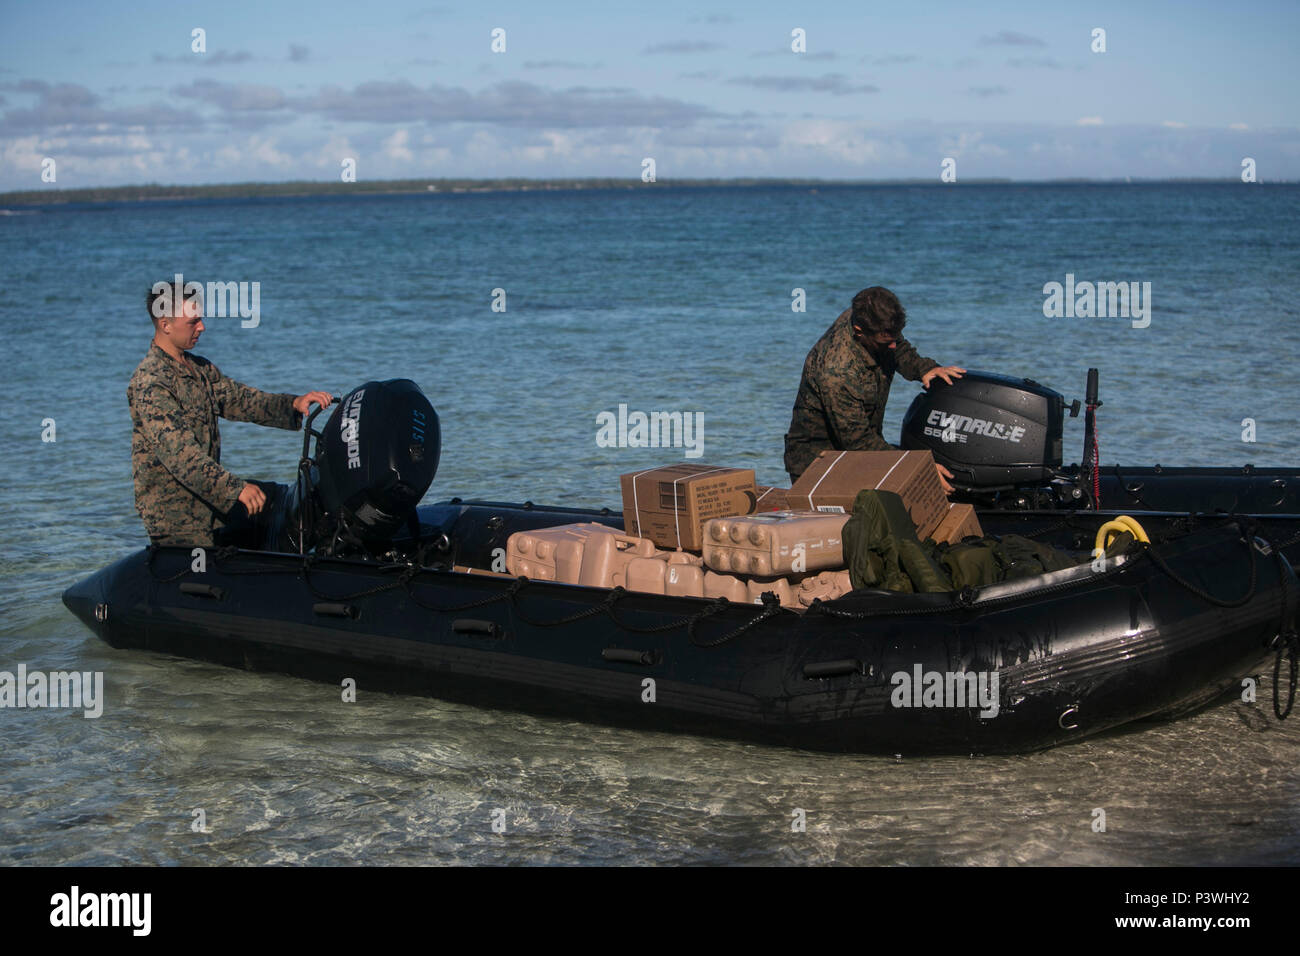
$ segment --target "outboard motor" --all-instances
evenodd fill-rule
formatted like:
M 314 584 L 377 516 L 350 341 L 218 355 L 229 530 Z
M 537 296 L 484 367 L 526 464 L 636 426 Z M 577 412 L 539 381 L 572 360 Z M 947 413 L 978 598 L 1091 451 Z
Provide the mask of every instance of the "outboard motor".
M 440 424 L 436 412 L 415 382 L 405 379 L 367 382 L 345 395 L 319 434 L 308 428 L 298 482 L 287 492 L 285 505 L 267 546 L 275 549 L 331 555 L 349 552 L 377 553 L 414 517 L 416 507 L 432 483 L 440 458 Z M 315 460 L 305 458 L 307 442 L 314 433 L 318 437 Z
M 1063 418 L 1065 406 L 1063 395 L 1032 380 L 970 370 L 950 385 L 934 378 L 928 390 L 915 397 L 904 418 L 900 446 L 906 450 L 927 450 L 953 473 L 955 484 L 966 489 L 991 491 L 1044 483 L 1052 478 L 1062 463 Z

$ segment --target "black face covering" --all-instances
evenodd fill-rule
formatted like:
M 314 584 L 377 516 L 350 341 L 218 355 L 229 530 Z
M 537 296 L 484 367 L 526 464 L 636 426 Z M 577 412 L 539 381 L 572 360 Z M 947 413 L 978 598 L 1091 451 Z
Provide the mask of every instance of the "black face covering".
M 882 369 L 891 370 L 895 369 L 896 365 L 896 352 L 887 345 L 875 345 L 872 353 L 877 363 Z
M 876 364 L 887 370 L 894 370 L 896 363 L 896 352 L 887 344 L 882 344 L 874 340 L 871 333 L 858 331 L 855 326 L 855 341 L 866 348 Z
M 892 368 L 895 362 L 895 351 L 887 344 L 883 344 L 869 340 L 866 345 L 868 351 L 877 364 L 884 368 Z

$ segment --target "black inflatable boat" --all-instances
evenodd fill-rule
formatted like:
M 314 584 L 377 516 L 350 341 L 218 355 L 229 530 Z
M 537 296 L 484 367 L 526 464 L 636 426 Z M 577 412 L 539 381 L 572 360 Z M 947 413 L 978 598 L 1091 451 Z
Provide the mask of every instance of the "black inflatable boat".
M 761 606 L 538 581 L 465 571 L 491 569 L 512 532 L 589 520 L 622 529 L 620 512 L 455 500 L 415 508 L 437 471 L 438 417 L 413 382 L 368 382 L 345 398 L 320 434 L 308 424 L 297 485 L 277 488 L 276 525 L 244 529 L 221 548 L 146 548 L 67 589 L 63 602 L 107 643 L 338 682 L 351 678 L 365 689 L 413 692 L 473 703 L 634 726 L 751 739 L 821 750 L 914 754 L 1025 752 L 1076 740 L 1138 719 L 1174 717 L 1241 688 L 1263 666 L 1275 666 L 1273 711 L 1289 713 L 1295 688 L 1298 584 L 1290 563 L 1300 546 L 1296 514 L 1135 513 L 1152 540 L 1117 557 L 1023 580 L 936 595 L 862 590 L 799 611 L 779 606 L 769 592 Z M 987 533 L 1015 533 L 1086 554 L 1109 514 L 1088 497 L 1063 514 L 1070 478 L 1051 465 L 1044 465 L 1007 457 L 992 476 L 965 474 L 964 493 L 987 500 L 979 516 Z M 1016 503 L 1036 481 L 1051 509 Z M 937 437 L 941 454 L 960 426 L 951 418 Z

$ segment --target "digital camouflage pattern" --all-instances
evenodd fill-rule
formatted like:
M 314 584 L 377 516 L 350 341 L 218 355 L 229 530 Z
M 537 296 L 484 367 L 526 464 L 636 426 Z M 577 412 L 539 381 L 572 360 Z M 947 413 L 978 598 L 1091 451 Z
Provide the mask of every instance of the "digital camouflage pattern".
M 883 365 L 877 362 L 866 348 L 852 337 L 851 309 L 846 309 L 811 349 L 806 359 L 789 429 L 785 437 L 785 465 L 793 483 L 823 450 L 890 450 L 895 448 L 882 437 L 883 420 L 893 375 L 896 370 L 909 380 L 917 380 L 940 363 L 921 356 L 901 335 Z
M 214 529 L 236 503 L 245 482 L 221 466 L 218 417 L 288 429 L 299 429 L 302 416 L 292 408 L 295 395 L 265 393 L 224 376 L 214 364 L 187 351 L 188 364 L 175 360 L 154 343 L 134 373 L 126 390 L 133 424 L 132 459 L 136 505 L 149 535 L 162 543 L 211 545 Z

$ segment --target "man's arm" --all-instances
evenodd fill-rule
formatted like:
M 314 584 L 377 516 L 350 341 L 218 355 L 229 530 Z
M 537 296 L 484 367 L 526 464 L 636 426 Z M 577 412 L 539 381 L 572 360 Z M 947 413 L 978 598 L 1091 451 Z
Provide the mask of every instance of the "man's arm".
M 228 512 L 239 498 L 246 482 L 224 468 L 207 453 L 184 423 L 183 412 L 174 395 L 161 385 L 156 384 L 137 391 L 135 401 L 141 428 L 148 445 L 166 470 L 185 487 L 220 512 Z
M 263 392 L 223 375 L 214 365 L 209 369 L 214 374 L 213 391 L 218 403 L 218 413 L 224 418 L 234 421 L 243 421 L 295 431 L 301 427 L 302 416 L 292 407 L 296 396 L 289 394 L 276 394 Z
M 894 356 L 897 369 L 907 380 L 920 380 L 927 371 L 938 366 L 938 362 L 930 358 L 921 356 L 913 346 L 903 338 L 899 337 L 894 352 Z

